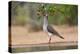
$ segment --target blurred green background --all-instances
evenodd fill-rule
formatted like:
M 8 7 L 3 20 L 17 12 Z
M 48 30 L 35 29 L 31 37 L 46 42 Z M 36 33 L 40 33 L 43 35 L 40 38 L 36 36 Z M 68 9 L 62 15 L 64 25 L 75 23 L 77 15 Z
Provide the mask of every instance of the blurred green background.
M 26 2 L 21 2 L 15 1 L 17 2 L 14 1 L 10 3 L 12 4 L 11 7 L 11 21 L 12 25 L 27 25 L 34 29 L 37 28 L 35 29 L 40 29 L 42 25 L 43 20 L 43 16 L 42 18 L 44 10 L 42 6 L 42 3 L 32 3 L 28 2 L 30 3 Z M 78 6 L 77 5 L 73 5 L 61 4 L 46 4 L 48 3 L 44 4 L 46 3 L 43 4 L 44 6 L 47 10 L 46 10 L 48 14 L 49 19 L 48 17 L 49 24 L 58 25 L 62 25 L 77 26 L 78 24 Z

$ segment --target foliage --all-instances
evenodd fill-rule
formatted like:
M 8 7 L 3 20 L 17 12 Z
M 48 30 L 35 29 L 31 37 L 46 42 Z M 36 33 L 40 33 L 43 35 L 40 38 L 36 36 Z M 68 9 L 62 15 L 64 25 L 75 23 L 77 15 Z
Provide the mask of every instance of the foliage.
M 42 16 L 46 13 L 47 13 L 49 18 L 48 17 L 49 23 L 51 23 L 57 25 L 61 25 L 65 24 L 72 25 L 77 25 L 78 23 L 78 6 L 77 5 L 73 5 L 59 4 L 47 4 L 33 3 L 19 2 L 12 2 L 11 10 L 12 16 L 12 21 L 14 22 L 15 20 L 15 24 L 20 24 L 24 25 L 25 24 L 29 22 L 27 21 L 31 21 L 29 20 L 36 22 L 41 25 L 42 20 L 43 21 L 42 17 L 43 18 Z M 46 11 L 45 9 L 46 7 Z M 39 18 L 41 19 L 38 19 Z
M 73 25 L 77 25 L 78 24 L 77 20 L 78 22 L 78 17 L 76 16 L 78 16 L 77 12 L 78 14 L 77 8 L 78 10 L 77 5 L 65 5 L 59 4 L 61 5 L 57 4 L 44 4 L 44 6 L 41 5 L 40 9 L 39 7 L 40 16 L 44 15 L 44 12 L 46 11 L 49 17 L 49 22 L 55 24 L 64 24 Z M 47 9 L 44 11 L 45 7 Z

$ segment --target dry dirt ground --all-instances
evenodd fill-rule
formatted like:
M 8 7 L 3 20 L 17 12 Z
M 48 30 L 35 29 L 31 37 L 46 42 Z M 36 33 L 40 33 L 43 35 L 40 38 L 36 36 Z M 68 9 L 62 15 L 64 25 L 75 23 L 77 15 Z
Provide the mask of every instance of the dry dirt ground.
M 36 32 L 30 32 L 32 33 L 28 32 L 28 31 L 26 27 L 18 26 L 12 26 L 11 29 L 11 36 L 12 44 L 11 42 L 12 45 L 23 44 L 37 44 L 44 43 L 48 43 L 49 38 L 47 34 L 42 31 Z M 61 35 L 65 38 L 63 39 L 62 39 L 56 36 L 53 36 L 51 42 L 69 42 L 73 41 L 74 42 L 78 40 L 78 28 L 76 26 L 72 27 L 66 26 L 54 26 L 55 30 Z

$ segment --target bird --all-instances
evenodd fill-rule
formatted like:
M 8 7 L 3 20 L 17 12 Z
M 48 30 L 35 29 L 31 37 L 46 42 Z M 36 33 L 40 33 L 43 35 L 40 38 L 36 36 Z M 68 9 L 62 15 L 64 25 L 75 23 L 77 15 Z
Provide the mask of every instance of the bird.
M 61 36 L 53 27 L 48 24 L 48 14 L 45 14 L 43 17 L 43 31 L 47 33 L 49 37 L 49 44 L 51 41 L 51 37 L 55 35 L 61 38 L 62 39 L 63 39 L 65 38 Z

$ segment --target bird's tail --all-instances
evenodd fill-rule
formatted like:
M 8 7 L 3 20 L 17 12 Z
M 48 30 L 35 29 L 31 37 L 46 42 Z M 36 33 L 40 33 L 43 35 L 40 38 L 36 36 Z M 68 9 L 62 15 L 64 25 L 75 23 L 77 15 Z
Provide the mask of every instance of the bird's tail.
M 58 37 L 61 37 L 59 38 L 64 39 L 62 36 L 58 35 Z

